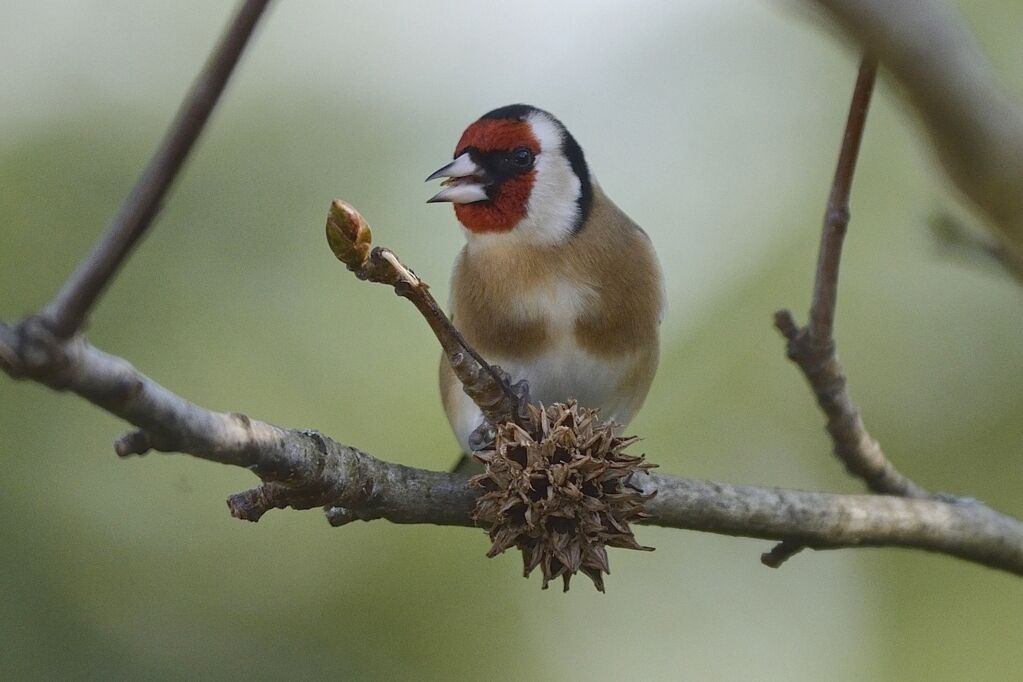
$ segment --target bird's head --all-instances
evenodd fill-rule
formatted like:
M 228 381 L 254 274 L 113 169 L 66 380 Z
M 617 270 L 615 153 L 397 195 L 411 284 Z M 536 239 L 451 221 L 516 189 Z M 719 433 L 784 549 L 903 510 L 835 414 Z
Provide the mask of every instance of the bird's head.
M 528 105 L 518 104 L 496 109 L 484 115 L 465 130 L 455 149 L 454 160 L 429 176 L 428 180 L 446 178 L 443 189 L 428 202 L 452 202 L 458 219 L 471 237 L 506 235 L 523 238 L 537 244 L 553 244 L 566 240 L 581 228 L 589 212 L 593 196 L 591 178 L 581 148 L 559 120 L 547 112 Z

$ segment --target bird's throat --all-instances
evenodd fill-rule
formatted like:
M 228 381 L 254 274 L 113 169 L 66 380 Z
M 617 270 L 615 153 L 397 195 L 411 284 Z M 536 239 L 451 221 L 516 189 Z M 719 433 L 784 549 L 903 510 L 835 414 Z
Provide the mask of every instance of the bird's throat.
M 534 182 L 535 171 L 508 179 L 493 190 L 493 196 L 490 200 L 464 204 L 455 204 L 454 209 L 459 222 L 470 231 L 478 234 L 510 232 L 525 217 L 531 190 Z

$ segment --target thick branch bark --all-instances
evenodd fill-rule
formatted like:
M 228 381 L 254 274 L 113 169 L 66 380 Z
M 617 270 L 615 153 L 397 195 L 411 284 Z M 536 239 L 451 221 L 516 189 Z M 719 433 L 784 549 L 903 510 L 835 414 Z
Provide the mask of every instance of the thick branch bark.
M 1018 574 L 1023 567 L 1022 524 L 1014 518 L 998 513 L 976 501 L 952 502 L 872 495 L 844 495 L 747 486 L 735 486 L 696 480 L 653 475 L 647 486 L 659 494 L 647 505 L 656 525 L 767 539 L 784 538 L 789 541 L 816 549 L 877 546 L 909 547 L 947 554 Z
M 866 51 L 875 55 L 896 80 L 905 96 L 918 115 L 943 166 L 958 189 L 990 220 L 1018 267 L 1023 261 L 1023 108 L 997 81 L 992 69 L 960 17 L 947 3 L 937 0 L 816 0 Z
M 466 476 L 420 470 L 383 461 L 313 431 L 281 428 L 234 413 L 211 412 L 182 398 L 142 374 L 124 360 L 96 349 L 80 336 L 61 341 L 37 318 L 15 326 L 0 324 L 0 357 L 12 376 L 37 380 L 55 389 L 73 392 L 141 429 L 117 441 L 119 455 L 140 454 L 150 449 L 182 452 L 204 459 L 250 469 L 264 481 L 262 487 L 230 497 L 229 505 L 235 517 L 255 521 L 269 509 L 326 507 L 328 519 L 335 525 L 381 518 L 395 522 L 469 526 L 476 493 L 466 486 Z M 647 492 L 658 492 L 647 504 L 650 524 L 740 536 L 788 541 L 819 549 L 868 546 L 912 547 L 946 554 L 1023 576 L 1023 523 L 974 502 L 963 503 L 856 495 L 840 495 L 732 485 L 653 474 L 634 481 Z

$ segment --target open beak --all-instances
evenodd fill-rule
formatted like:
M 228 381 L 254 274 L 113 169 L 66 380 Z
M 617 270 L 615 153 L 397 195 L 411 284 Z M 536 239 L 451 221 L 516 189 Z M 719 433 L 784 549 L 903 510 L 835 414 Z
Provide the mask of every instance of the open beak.
M 469 152 L 459 155 L 455 160 L 431 174 L 426 181 L 442 178 L 448 178 L 442 183 L 445 187 L 427 201 L 427 203 L 444 202 L 466 204 L 489 199 L 483 179 L 484 171 L 470 157 Z

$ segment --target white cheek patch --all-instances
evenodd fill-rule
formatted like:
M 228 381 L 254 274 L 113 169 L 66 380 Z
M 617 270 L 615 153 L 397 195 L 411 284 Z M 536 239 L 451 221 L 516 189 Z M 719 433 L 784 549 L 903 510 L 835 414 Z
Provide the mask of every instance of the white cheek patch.
M 570 237 L 579 219 L 579 200 L 582 189 L 582 183 L 573 170 L 569 161 L 562 149 L 563 135 L 561 128 L 542 112 L 534 112 L 527 120 L 540 144 L 541 151 L 536 160 L 536 176 L 527 206 L 526 215 L 516 228 L 531 235 L 535 241 L 546 243 L 560 243 Z

